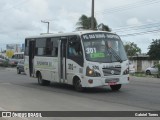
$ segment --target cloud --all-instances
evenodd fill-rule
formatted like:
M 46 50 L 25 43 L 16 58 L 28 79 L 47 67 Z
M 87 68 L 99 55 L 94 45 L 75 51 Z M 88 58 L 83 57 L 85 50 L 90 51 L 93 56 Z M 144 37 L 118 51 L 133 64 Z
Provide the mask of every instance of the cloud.
M 131 18 L 127 20 L 127 25 L 130 26 L 137 26 L 143 24 L 137 19 L 139 18 L 133 17 L 135 18 Z
M 38 35 L 47 31 L 47 24 L 41 23 L 41 20 L 50 20 L 50 32 L 54 33 L 58 33 L 59 31 L 68 32 L 74 31 L 76 27 L 76 23 L 81 15 L 84 14 L 91 16 L 91 0 L 52 0 L 20 0 L 22 1 L 16 0 L 0 0 L 0 16 L 1 14 L 0 21 L 1 25 L 0 34 L 0 45 L 6 43 L 13 43 L 17 42 L 19 43 L 23 43 L 25 38 L 32 35 Z M 113 29 L 116 28 L 131 26 L 136 26 L 148 23 L 160 22 L 160 16 L 156 14 L 160 9 L 158 1 L 157 4 L 152 4 L 135 8 L 131 7 L 127 9 L 122 11 L 120 10 L 116 10 L 119 7 L 123 5 L 132 4 L 140 1 L 124 0 L 118 0 L 114 1 L 108 0 L 95 0 L 95 15 L 97 19 L 98 23 L 103 23 L 107 25 Z M 141 51 L 147 51 L 147 47 L 143 48 L 143 46 L 148 46 L 153 38 L 160 37 L 153 34 L 149 35 L 135 36 L 131 36 L 123 38 L 127 41 L 133 41 L 144 49 Z M 120 32 L 117 34 L 127 34 L 130 32 L 140 32 L 137 30 L 133 31 L 133 30 Z M 117 12 L 110 13 L 111 10 L 114 10 Z

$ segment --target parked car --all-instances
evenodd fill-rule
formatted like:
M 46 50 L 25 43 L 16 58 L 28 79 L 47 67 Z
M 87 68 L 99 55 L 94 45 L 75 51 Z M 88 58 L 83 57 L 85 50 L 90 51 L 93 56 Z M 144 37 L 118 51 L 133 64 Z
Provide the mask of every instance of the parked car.
M 17 74 L 22 74 L 20 73 L 24 72 L 24 60 L 20 60 L 17 65 Z
M 0 66 L 3 66 L 4 60 L 5 59 L 0 58 Z
M 134 74 L 135 72 L 135 65 L 130 62 L 129 63 L 129 72 L 130 74 Z
M 9 66 L 13 67 L 16 67 L 18 63 L 18 60 L 14 59 L 9 59 L 9 64 L 8 62 Z
M 158 74 L 158 67 L 155 65 L 151 67 L 148 67 L 145 71 L 146 74 L 149 75 Z
M 22 52 L 18 53 L 14 53 L 14 56 L 13 54 L 12 58 L 9 59 L 9 65 L 12 67 L 16 67 L 19 61 L 24 60 L 24 53 Z
M 6 59 L 0 58 L 0 66 L 2 66 L 7 67 L 8 65 L 8 60 Z

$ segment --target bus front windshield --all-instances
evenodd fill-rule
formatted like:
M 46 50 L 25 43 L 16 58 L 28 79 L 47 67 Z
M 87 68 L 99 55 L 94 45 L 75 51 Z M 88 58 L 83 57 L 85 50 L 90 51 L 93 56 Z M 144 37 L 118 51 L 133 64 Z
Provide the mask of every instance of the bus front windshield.
M 108 33 L 88 33 L 90 34 L 86 34 L 82 35 L 82 39 L 85 52 L 86 60 L 94 62 L 106 63 L 117 62 L 122 62 L 128 59 L 127 58 L 124 48 L 124 47 L 121 40 L 120 40 L 119 36 L 114 34 Z

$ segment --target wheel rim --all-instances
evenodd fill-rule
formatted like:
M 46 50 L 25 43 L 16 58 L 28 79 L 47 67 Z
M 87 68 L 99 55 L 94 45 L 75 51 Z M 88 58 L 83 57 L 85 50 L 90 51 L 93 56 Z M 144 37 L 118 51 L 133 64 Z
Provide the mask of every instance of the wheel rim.
M 146 75 L 150 75 L 151 74 L 150 71 L 145 72 L 148 74 Z
M 81 91 L 82 89 L 82 85 L 80 80 L 77 80 L 75 85 L 76 89 L 76 90 Z

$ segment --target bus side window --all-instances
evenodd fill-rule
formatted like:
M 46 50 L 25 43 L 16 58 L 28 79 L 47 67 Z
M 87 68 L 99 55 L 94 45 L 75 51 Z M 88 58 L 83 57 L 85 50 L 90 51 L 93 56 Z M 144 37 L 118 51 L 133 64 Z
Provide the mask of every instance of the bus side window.
M 68 52 L 67 58 L 72 60 L 79 64 L 79 65 L 83 66 L 83 60 L 84 62 L 83 57 L 82 46 L 81 45 L 80 38 L 79 38 L 76 36 L 71 36 L 72 37 L 69 37 L 68 44 L 68 48 L 67 52 L 68 50 L 67 54 Z
M 47 38 L 46 43 L 45 51 L 45 55 L 50 56 L 51 56 L 52 50 L 52 45 L 51 38 Z
M 24 54 L 27 55 L 29 54 L 29 40 L 25 39 L 25 50 Z
M 51 38 L 52 46 L 52 55 L 53 57 L 57 57 L 58 55 L 58 41 L 61 39 L 59 38 Z
M 39 56 L 45 55 L 46 48 L 45 50 L 46 46 L 46 38 L 40 38 L 36 39 L 36 49 L 35 47 L 36 51 L 35 49 L 35 54 Z
M 78 55 L 75 49 L 74 43 L 70 41 L 68 43 L 68 50 L 69 48 L 68 56 L 77 56 Z

